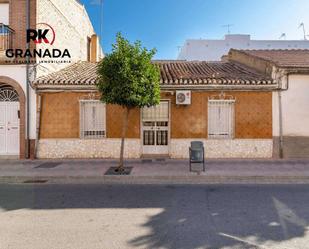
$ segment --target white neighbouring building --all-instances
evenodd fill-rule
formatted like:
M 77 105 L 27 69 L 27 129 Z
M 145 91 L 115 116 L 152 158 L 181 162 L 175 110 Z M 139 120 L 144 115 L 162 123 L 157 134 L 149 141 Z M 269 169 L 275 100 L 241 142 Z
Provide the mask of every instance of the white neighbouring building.
M 274 149 L 274 157 L 278 157 L 291 158 L 309 158 L 309 66 L 309 50 L 234 50 L 232 49 L 227 57 L 229 61 L 243 64 L 259 72 L 264 73 L 272 77 L 274 81 L 279 84 L 279 88 L 272 92 L 273 131 Z
M 178 56 L 178 60 L 199 61 L 220 61 L 222 56 L 227 55 L 230 49 L 248 50 L 267 49 L 309 49 L 309 41 L 301 40 L 252 40 L 250 35 L 238 34 L 229 34 L 231 35 L 226 35 L 224 39 L 188 39 L 182 47 Z

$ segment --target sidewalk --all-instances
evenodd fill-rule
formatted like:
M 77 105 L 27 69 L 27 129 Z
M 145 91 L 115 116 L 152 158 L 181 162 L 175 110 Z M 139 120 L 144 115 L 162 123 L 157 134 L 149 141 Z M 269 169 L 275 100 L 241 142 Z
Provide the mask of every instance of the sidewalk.
M 46 182 L 51 183 L 74 183 L 78 184 L 99 183 L 112 184 L 116 183 L 123 184 L 234 184 L 244 183 L 249 184 L 285 184 L 291 183 L 302 184 L 309 184 L 309 160 L 213 160 L 206 160 L 206 173 L 200 171 L 202 167 L 198 165 L 194 165 L 195 172 L 189 172 L 189 168 L 188 161 L 167 159 L 163 161 L 159 160 L 139 160 L 127 160 L 125 165 L 133 168 L 130 176 L 104 176 L 105 172 L 112 166 L 117 166 L 117 160 L 46 160 L 24 161 L 0 160 L 0 183 Z

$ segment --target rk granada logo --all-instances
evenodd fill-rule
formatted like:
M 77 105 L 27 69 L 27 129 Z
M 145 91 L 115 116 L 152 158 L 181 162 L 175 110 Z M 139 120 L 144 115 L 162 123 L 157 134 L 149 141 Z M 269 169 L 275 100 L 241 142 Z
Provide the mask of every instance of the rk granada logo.
M 45 23 L 40 23 L 36 25 L 40 28 L 36 30 L 34 29 L 28 29 L 27 32 L 27 43 L 31 42 L 32 41 L 36 44 L 40 44 L 43 42 L 47 44 L 53 45 L 55 41 L 56 37 L 55 30 L 49 24 Z M 41 28 L 44 27 L 45 27 L 45 29 Z
M 71 63 L 71 57 L 70 53 L 68 49 L 51 48 L 49 47 L 54 45 L 56 38 L 56 33 L 54 28 L 50 25 L 46 23 L 37 23 L 37 29 L 26 29 L 26 40 L 28 44 L 32 43 L 32 42 L 36 45 L 34 49 L 7 49 L 6 54 L 7 58 L 14 59 L 17 63 L 19 59 L 19 61 L 24 64 L 25 58 L 30 58 L 30 63 L 34 63 L 38 62 L 43 63 Z M 40 61 L 36 61 L 37 58 Z M 39 46 L 44 45 L 46 46 Z

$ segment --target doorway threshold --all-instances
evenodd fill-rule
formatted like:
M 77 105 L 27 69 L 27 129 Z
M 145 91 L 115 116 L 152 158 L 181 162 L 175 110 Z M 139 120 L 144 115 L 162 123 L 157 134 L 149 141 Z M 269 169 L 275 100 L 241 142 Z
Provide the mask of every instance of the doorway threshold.
M 170 156 L 167 154 L 157 155 L 159 154 L 143 154 L 141 157 L 143 163 L 161 162 L 166 162 L 166 160 L 170 159 Z
M 0 155 L 0 160 L 19 160 L 19 155 Z

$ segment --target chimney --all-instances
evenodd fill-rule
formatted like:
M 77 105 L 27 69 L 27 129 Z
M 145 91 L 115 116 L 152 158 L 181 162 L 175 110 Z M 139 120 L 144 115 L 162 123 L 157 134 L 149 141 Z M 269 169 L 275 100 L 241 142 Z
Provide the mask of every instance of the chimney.
M 91 45 L 90 58 L 90 62 L 96 62 L 98 61 L 97 57 L 98 59 L 98 36 L 95 34 L 94 33 L 91 37 Z
M 224 62 L 229 62 L 229 55 L 224 55 L 221 57 L 221 61 Z

